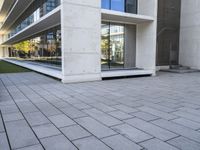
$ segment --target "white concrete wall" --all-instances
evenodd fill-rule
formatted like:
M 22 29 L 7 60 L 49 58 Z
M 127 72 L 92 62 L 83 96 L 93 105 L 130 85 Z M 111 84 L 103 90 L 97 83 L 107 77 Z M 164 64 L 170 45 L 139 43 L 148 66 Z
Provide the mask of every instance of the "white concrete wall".
M 181 13 L 181 20 L 180 39 L 180 47 L 179 62 L 181 65 L 188 66 L 195 69 L 200 69 L 200 0 L 182 0 Z
M 101 67 L 100 58 L 101 54 L 100 47 L 101 20 L 101 4 L 100 0 L 61 0 L 61 19 L 62 41 L 62 71 L 63 77 L 62 81 L 65 83 L 78 82 L 101 80 Z
M 142 68 L 148 70 L 152 70 L 154 73 L 155 75 L 156 69 L 156 49 L 157 23 L 157 10 L 158 4 L 157 0 L 139 0 L 138 3 L 138 14 L 150 16 L 154 18 L 154 21 L 137 25 L 137 29 L 136 48 L 136 67 Z

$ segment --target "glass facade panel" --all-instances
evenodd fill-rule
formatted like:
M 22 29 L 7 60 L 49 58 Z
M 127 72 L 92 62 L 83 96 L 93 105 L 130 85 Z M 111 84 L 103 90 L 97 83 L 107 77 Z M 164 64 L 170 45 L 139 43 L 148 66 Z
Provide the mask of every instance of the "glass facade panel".
M 117 69 L 123 69 L 124 67 L 124 29 L 124 25 L 112 24 L 108 23 L 104 23 L 102 24 L 101 41 L 101 51 L 102 57 L 101 55 L 102 70 Z
M 60 26 L 58 26 L 42 33 L 36 37 L 29 40 L 23 41 L 19 43 L 12 45 L 12 47 L 10 49 L 10 57 L 14 57 L 20 60 L 22 60 L 38 62 L 54 65 L 59 66 L 61 66 L 61 31 Z
M 136 14 L 137 12 L 137 0 L 126 0 L 126 7 L 125 5 L 126 9 L 126 12 Z
M 112 10 L 124 12 L 136 14 L 137 12 L 137 0 L 101 0 L 101 4 L 103 9 L 107 9 Z
M 110 1 L 108 0 L 102 0 L 101 3 L 101 8 L 106 9 L 110 9 Z
M 125 0 L 111 0 L 111 10 L 120 11 L 125 12 Z

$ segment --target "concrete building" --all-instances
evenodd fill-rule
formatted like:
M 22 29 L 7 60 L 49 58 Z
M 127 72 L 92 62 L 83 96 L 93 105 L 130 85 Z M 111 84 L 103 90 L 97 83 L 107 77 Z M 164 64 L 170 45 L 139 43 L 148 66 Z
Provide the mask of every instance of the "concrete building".
M 180 0 L 75 0 L 2 0 L 0 4 L 0 57 L 8 58 L 7 61 L 59 78 L 65 83 L 89 81 L 101 80 L 103 78 L 124 76 L 145 75 L 156 75 L 156 66 L 160 66 L 168 67 L 171 65 L 176 65 L 181 64 L 195 68 L 200 70 L 200 52 L 198 52 L 198 34 L 198 19 L 194 19 L 194 16 L 198 17 L 198 10 L 199 2 L 196 0 L 191 1 L 182 0 L 182 5 Z

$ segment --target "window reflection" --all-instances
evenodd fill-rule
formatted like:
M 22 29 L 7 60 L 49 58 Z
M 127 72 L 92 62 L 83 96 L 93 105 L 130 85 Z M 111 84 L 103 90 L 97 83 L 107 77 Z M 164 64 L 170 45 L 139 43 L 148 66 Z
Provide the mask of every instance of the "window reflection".
M 125 0 L 111 0 L 111 10 L 113 10 L 125 12 Z
M 101 56 L 102 70 L 115 69 L 120 69 L 124 68 L 124 25 L 120 25 L 107 23 L 103 23 L 102 25 L 101 42 Z
M 42 33 L 38 36 L 29 40 L 23 41 L 19 43 L 13 45 L 11 49 L 10 50 L 10 55 L 11 57 L 15 57 L 20 60 L 24 60 L 38 62 L 54 65 L 59 66 L 61 66 L 61 31 L 60 26 L 51 29 L 48 31 Z
M 132 13 L 136 14 L 137 12 L 137 0 L 101 0 L 101 7 L 104 9 L 108 9 L 118 11 L 130 13 Z

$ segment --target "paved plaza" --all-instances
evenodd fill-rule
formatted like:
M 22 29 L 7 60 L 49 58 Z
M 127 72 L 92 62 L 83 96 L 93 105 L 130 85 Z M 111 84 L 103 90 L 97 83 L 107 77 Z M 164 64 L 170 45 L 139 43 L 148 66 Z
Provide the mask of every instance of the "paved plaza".
M 177 74 L 169 73 L 160 73 L 155 77 L 148 77 L 101 81 L 95 82 L 71 84 L 63 84 L 59 81 L 33 72 L 28 73 L 6 74 L 0 74 L 0 150 L 75 150 L 79 149 L 82 150 L 200 150 L 200 73 Z

